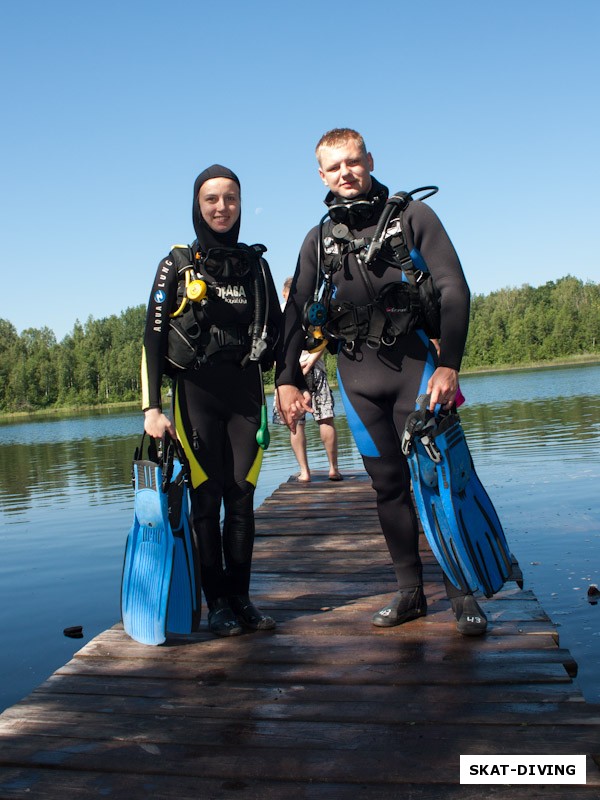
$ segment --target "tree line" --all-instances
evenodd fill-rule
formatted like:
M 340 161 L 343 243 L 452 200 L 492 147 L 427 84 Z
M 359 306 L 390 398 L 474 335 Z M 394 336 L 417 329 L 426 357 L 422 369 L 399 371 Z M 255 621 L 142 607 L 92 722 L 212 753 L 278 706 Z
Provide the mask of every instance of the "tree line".
M 104 319 L 89 318 L 84 324 L 77 322 L 72 332 L 59 342 L 49 328 L 28 328 L 19 335 L 10 321 L 0 319 L 0 412 L 26 411 L 139 401 L 141 396 L 140 362 L 146 307 L 141 305 Z M 527 285 L 499 290 L 488 295 L 474 295 L 472 299 L 469 334 L 463 364 L 464 369 L 509 366 L 584 355 L 600 356 L 600 285 L 568 276 L 536 288 Z M 326 354 L 327 366 L 331 377 L 335 376 L 335 357 Z M 271 371 L 264 376 L 267 383 L 272 383 L 273 375 Z
M 568 276 L 557 281 L 552 281 L 536 288 L 526 285 L 518 289 L 504 289 L 485 296 L 476 294 L 472 299 L 469 332 L 463 363 L 464 369 L 525 364 L 582 355 L 597 355 L 599 351 L 600 329 L 600 284 L 585 282 Z
M 141 396 L 140 366 L 142 341 L 146 311 L 143 305 L 125 310 L 121 315 L 95 320 L 91 316 L 85 324 L 76 323 L 72 332 L 58 343 L 52 330 L 46 327 L 40 329 L 28 328 L 19 335 L 10 322 L 0 319 L 0 411 L 8 412 L 107 404 L 128 401 L 138 401 Z

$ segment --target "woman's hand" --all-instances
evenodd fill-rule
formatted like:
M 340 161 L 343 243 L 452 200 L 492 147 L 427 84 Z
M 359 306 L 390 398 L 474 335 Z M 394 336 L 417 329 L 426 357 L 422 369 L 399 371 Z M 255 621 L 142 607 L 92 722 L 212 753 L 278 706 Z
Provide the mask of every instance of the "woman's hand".
M 283 385 L 276 388 L 276 394 L 275 399 L 279 413 L 281 417 L 292 433 L 296 432 L 296 423 L 306 412 L 313 413 L 310 392 L 307 391 L 303 393 L 295 386 L 291 385 Z
M 176 438 L 175 428 L 173 424 L 159 408 L 151 408 L 144 411 L 144 431 L 154 438 L 162 438 L 167 431 L 172 438 Z

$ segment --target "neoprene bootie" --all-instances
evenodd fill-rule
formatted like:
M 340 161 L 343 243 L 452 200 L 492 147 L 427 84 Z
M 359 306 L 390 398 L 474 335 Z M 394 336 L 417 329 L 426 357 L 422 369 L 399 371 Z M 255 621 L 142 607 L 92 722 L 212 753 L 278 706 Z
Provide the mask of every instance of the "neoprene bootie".
M 462 635 L 473 636 L 483 635 L 487 629 L 487 618 L 475 599 L 473 595 L 465 595 L 452 598 L 451 601 L 453 611 L 457 620 L 457 629 Z
M 208 613 L 208 626 L 210 631 L 217 635 L 222 637 L 240 635 L 243 631 L 242 627 L 226 598 L 219 598 L 210 605 Z
M 270 630 L 276 628 L 276 623 L 274 619 L 257 608 L 250 600 L 248 595 L 237 595 L 229 598 L 230 606 L 240 624 L 249 629 L 255 631 L 262 630 Z
M 425 616 L 427 612 L 427 602 L 421 585 L 413 588 L 400 590 L 389 605 L 381 609 L 373 616 L 372 621 L 373 625 L 381 627 L 390 627 L 399 625 L 422 616 Z

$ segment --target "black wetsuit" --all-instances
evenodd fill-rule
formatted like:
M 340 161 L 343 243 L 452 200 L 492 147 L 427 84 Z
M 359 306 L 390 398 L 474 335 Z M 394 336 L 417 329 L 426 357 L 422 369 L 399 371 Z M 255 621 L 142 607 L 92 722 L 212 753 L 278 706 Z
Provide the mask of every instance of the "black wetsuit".
M 338 379 L 348 421 L 366 469 L 376 490 L 379 519 L 394 565 L 399 589 L 414 587 L 422 582 L 422 570 L 418 550 L 418 525 L 410 494 L 410 478 L 407 463 L 400 450 L 400 440 L 407 414 L 415 409 L 415 400 L 424 390 L 437 365 L 459 370 L 467 335 L 470 295 L 457 254 L 439 219 L 431 209 L 422 202 L 412 201 L 404 213 L 404 232 L 412 258 L 424 260 L 440 295 L 441 309 L 440 357 L 422 329 L 397 338 L 393 344 L 374 349 L 359 339 L 351 353 L 341 347 L 338 356 Z M 304 305 L 314 294 L 318 268 L 317 253 L 319 226 L 309 232 L 302 246 L 284 318 L 284 329 L 277 358 L 276 385 L 297 384 L 295 368 L 305 338 L 301 322 Z M 350 254 L 333 278 L 335 303 L 347 301 L 359 306 L 372 303 L 373 297 L 361 275 L 355 255 Z M 377 258 L 367 271 L 376 296 L 385 285 L 402 280 L 400 269 Z M 358 237 L 372 237 L 381 209 L 380 205 L 364 226 L 350 232 Z M 369 197 L 383 187 L 375 179 Z
M 257 444 L 263 394 L 260 368 L 255 361 L 241 367 L 242 357 L 250 348 L 226 346 L 187 369 L 175 372 L 173 379 L 173 412 L 176 429 L 189 463 L 193 528 L 200 561 L 202 587 L 209 607 L 219 598 L 248 594 L 254 536 L 253 496 L 262 461 L 263 450 Z M 159 263 L 149 302 L 144 341 L 142 376 L 144 409 L 161 407 L 161 385 L 168 343 L 170 315 L 178 306 L 178 277 L 174 257 L 171 253 Z M 206 299 L 199 308 L 198 321 L 207 338 L 210 326 L 232 333 L 239 330 L 240 340 L 249 340 L 248 331 L 254 315 L 253 277 L 251 273 L 239 276 L 227 271 L 217 276 L 207 274 L 201 263 L 197 270 L 208 285 Z M 194 189 L 194 224 L 198 237 L 191 250 L 205 253 L 209 247 L 235 247 L 240 223 L 227 235 L 210 232 L 197 211 L 198 191 L 202 181 L 216 176 L 206 172 L 197 179 Z M 279 333 L 281 310 L 271 275 L 265 263 L 268 288 L 269 330 L 273 341 Z M 224 508 L 223 530 L 220 522 L 221 504 Z

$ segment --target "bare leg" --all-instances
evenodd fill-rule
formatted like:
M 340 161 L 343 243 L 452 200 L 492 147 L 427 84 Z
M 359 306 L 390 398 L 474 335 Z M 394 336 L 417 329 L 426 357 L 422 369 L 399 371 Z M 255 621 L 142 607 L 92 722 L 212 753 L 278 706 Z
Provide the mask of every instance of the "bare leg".
M 337 434 L 333 418 L 319 420 L 319 433 L 326 452 L 329 464 L 329 477 L 336 479 L 341 477 L 339 472 L 338 465 Z
M 291 445 L 300 468 L 299 480 L 307 482 L 311 480 L 310 470 L 308 465 L 306 444 L 305 425 L 298 423 L 295 434 L 290 432 L 290 439 Z

